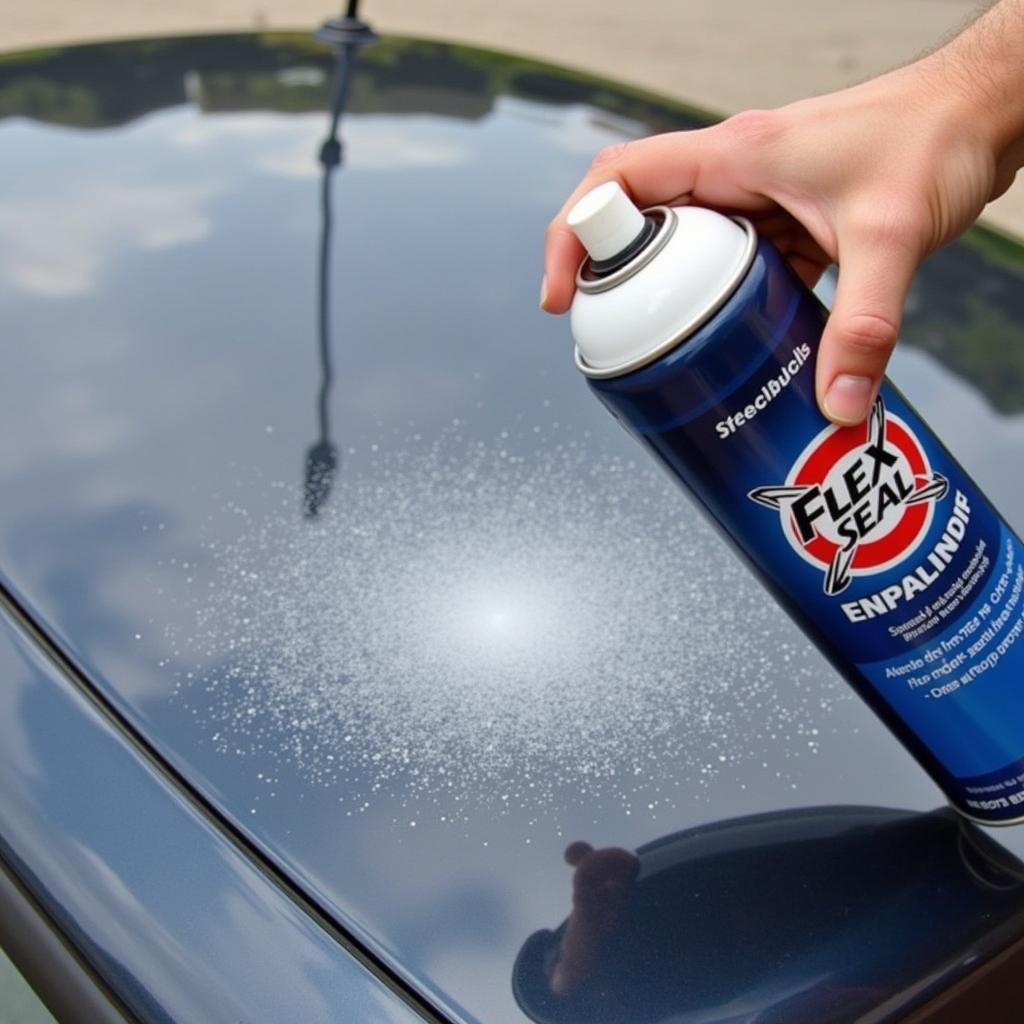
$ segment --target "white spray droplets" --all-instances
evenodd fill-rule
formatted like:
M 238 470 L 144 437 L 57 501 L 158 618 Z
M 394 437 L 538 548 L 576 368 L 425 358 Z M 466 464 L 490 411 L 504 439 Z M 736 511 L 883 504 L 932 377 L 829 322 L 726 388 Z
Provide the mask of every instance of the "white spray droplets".
M 412 437 L 397 451 L 375 438 L 377 449 L 364 469 L 342 464 L 330 503 L 318 522 L 303 521 L 291 502 L 274 514 L 233 517 L 242 533 L 207 544 L 206 578 L 193 584 L 195 631 L 175 641 L 189 665 L 181 671 L 180 696 L 204 721 L 218 750 L 251 756 L 264 779 L 276 779 L 282 765 L 312 786 L 333 787 L 349 815 L 365 812 L 380 795 L 399 799 L 416 821 L 427 809 L 447 821 L 465 820 L 475 812 L 549 814 L 565 803 L 619 803 L 629 812 L 671 806 L 678 789 L 691 790 L 750 756 L 767 735 L 809 735 L 828 698 L 829 678 L 761 588 L 711 534 L 675 487 L 651 465 L 602 454 L 564 428 L 535 449 L 529 428 L 485 442 L 467 438 L 460 423 L 432 444 Z

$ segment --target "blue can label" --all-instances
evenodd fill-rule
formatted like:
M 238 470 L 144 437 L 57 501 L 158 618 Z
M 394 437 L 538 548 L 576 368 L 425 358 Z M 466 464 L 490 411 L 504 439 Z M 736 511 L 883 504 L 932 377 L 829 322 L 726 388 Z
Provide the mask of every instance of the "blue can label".
M 937 503 L 948 494 L 949 484 L 945 476 L 931 469 L 927 454 L 911 428 L 897 416 L 887 414 L 882 398 L 877 399 L 865 430 L 823 429 L 798 456 L 784 484 L 755 488 L 748 495 L 753 501 L 779 511 L 781 531 L 796 552 L 824 572 L 824 592 L 832 597 L 847 590 L 854 576 L 872 576 L 908 560 L 928 533 Z M 930 556 L 934 569 L 923 565 L 899 585 L 891 585 L 861 606 L 852 603 L 847 610 L 852 622 L 889 610 L 927 588 L 948 563 L 948 558 L 957 550 L 970 514 L 965 497 L 954 513 L 942 541 Z
M 1024 816 L 1024 616 L 1024 563 L 1020 544 L 955 465 L 947 465 L 942 450 L 932 454 L 911 421 L 886 406 L 901 404 L 892 393 L 878 399 L 866 424 L 857 428 L 824 427 L 798 455 L 785 481 L 751 488 L 748 499 L 773 511 L 777 530 L 795 556 L 818 570 L 821 592 L 815 600 L 835 602 L 843 617 L 835 618 L 833 640 L 961 782 L 965 807 L 989 816 L 994 811 Z
M 824 424 L 804 444 L 797 425 L 810 419 L 805 413 L 784 426 L 781 419 L 794 405 L 784 399 L 788 391 L 808 393 L 813 383 L 805 345 L 798 345 L 779 371 L 753 379 L 737 396 L 744 404 L 715 420 L 714 435 L 720 446 L 759 446 L 769 429 L 795 453 L 782 480 L 765 479 L 761 459 L 744 459 L 743 491 L 751 514 L 745 515 L 751 544 L 829 636 L 832 645 L 907 723 L 955 779 L 962 809 L 989 820 L 1024 816 L 1024 550 L 976 487 L 894 389 L 886 384 L 866 423 L 849 429 Z M 689 426 L 708 444 L 710 417 L 701 417 Z
M 772 254 L 763 250 L 763 260 L 739 294 L 702 333 L 659 361 L 625 378 L 590 383 L 608 407 L 692 490 L 707 513 L 719 523 L 843 672 L 925 765 L 961 811 L 990 823 L 1024 819 L 1024 545 L 899 392 L 886 381 L 866 423 L 845 429 L 830 424 L 819 414 L 814 395 L 814 359 L 825 314 Z

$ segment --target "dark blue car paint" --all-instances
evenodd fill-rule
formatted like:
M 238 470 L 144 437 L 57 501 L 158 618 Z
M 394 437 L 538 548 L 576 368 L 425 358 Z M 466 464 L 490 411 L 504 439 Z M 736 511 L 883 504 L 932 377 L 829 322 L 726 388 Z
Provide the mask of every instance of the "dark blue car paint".
M 348 951 L 345 946 L 236 845 L 224 829 L 162 772 L 7 613 L 0 624 L 0 860 L 125 1009 L 140 1022 L 171 1022 L 373 1021 L 382 1024 L 410 1024 L 423 1018 Z
M 412 828 L 401 791 L 385 795 L 370 813 L 348 818 L 338 786 L 311 785 L 298 766 L 217 748 L 204 714 L 217 711 L 218 693 L 178 689 L 195 665 L 171 655 L 167 636 L 193 629 L 185 564 L 203 563 L 205 537 L 230 538 L 236 516 L 258 520 L 285 506 L 303 531 L 303 458 L 315 433 L 319 147 L 327 131 L 331 54 L 302 38 L 252 36 L 76 48 L 0 64 L 0 97 L 17 117 L 0 125 L 9 176 L 3 183 L 5 371 L 0 380 L 0 568 L 6 585 L 99 691 L 258 853 L 414 989 L 457 1020 L 522 1021 L 512 993 L 512 966 L 530 934 L 565 917 L 571 882 L 560 853 L 570 838 L 637 848 L 694 825 L 813 804 L 895 804 L 922 811 L 935 807 L 937 791 L 861 707 L 832 700 L 833 683 L 822 666 L 821 750 L 799 757 L 807 737 L 780 733 L 707 783 L 680 770 L 668 809 L 630 815 L 613 801 L 587 801 L 566 784 L 548 807 L 526 806 L 492 814 L 485 795 L 464 829 L 446 825 L 444 791 Z M 692 114 L 579 76 L 500 56 L 398 40 L 366 49 L 354 85 L 345 170 L 335 178 L 333 435 L 342 455 L 337 473 L 374 480 L 373 442 L 405 434 L 410 417 L 427 437 L 467 418 L 471 438 L 566 424 L 595 451 L 630 452 L 571 366 L 565 325 L 534 313 L 537 244 L 547 218 L 600 144 L 647 131 L 696 125 Z M 977 232 L 924 266 L 894 376 L 1019 529 L 1024 511 L 1020 479 L 1002 469 L 1019 448 L 1009 416 L 1024 410 L 1024 378 L 1012 343 L 1024 318 L 1021 250 Z M 92 857 L 58 812 L 67 794 L 85 801 L 92 780 L 67 764 L 27 819 L 0 825 L 8 848 L 51 821 L 83 857 L 53 904 L 69 928 L 93 935 L 87 912 L 97 863 L 135 863 L 139 831 L 122 827 Z M 157 935 L 174 923 L 211 937 L 199 956 L 218 970 L 235 925 L 220 918 L 202 872 L 141 874 L 140 889 L 161 915 Z M 54 731 L 44 720 L 5 719 L 5 748 L 23 788 L 40 770 L 24 740 Z M 194 855 L 215 863 L 238 852 L 205 818 L 197 819 Z M 983 936 L 949 966 L 943 984 L 994 952 L 1006 934 Z M 173 999 L 171 964 L 155 962 L 141 1006 Z M 900 975 L 878 999 L 914 1000 L 923 979 Z M 775 681 L 779 704 L 814 701 L 780 669 Z M 157 957 L 157 946 L 107 938 L 112 956 Z M 306 974 L 304 991 L 338 995 L 332 970 Z M 447 222 L 454 244 L 437 249 L 425 243 L 439 222 Z M 771 989 L 748 994 L 765 1013 L 787 994 Z M 175 793 L 152 782 L 139 798 L 171 801 Z M 297 909 L 289 927 L 326 936 Z M 633 996 L 639 1004 L 657 984 L 640 973 Z M 273 800 L 259 775 L 268 768 L 277 776 Z M 86 742 L 69 723 L 64 748 Z M 999 838 L 1019 854 L 1024 841 L 1009 832 Z M 265 879 L 242 861 L 248 886 Z M 179 1006 L 171 1020 L 199 1019 Z
M 581 859 L 574 888 L 573 937 L 567 924 L 535 933 L 520 953 L 513 976 L 517 1001 L 538 1024 L 595 1024 L 627 1020 L 632 1024 L 669 1019 L 682 1005 L 692 1008 L 687 1020 L 744 1023 L 755 1005 L 759 1024 L 787 1024 L 795 1020 L 858 1021 L 871 1014 L 896 977 L 919 977 L 923 991 L 899 993 L 886 1009 L 895 1017 L 921 996 L 944 990 L 984 935 L 994 948 L 1018 935 L 1024 908 L 1024 868 L 948 807 L 926 815 L 848 806 L 812 808 L 743 817 L 666 836 L 636 851 L 635 877 L 625 879 L 614 851 L 591 851 Z M 561 954 L 573 957 L 574 972 L 556 995 L 550 986 L 551 966 Z M 749 999 L 760 987 L 775 994 L 773 999 Z M 614 898 L 594 899 L 595 891 L 607 894 L 610 886 L 617 888 Z M 636 1000 L 637 978 L 643 978 L 644 999 Z

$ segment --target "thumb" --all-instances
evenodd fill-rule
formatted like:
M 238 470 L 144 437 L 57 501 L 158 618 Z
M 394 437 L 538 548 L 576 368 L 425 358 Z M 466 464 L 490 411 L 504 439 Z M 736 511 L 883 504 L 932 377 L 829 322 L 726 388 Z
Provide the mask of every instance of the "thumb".
M 816 389 L 819 407 L 827 418 L 840 425 L 853 425 L 865 419 L 875 398 L 898 335 L 903 306 L 917 262 L 909 247 L 897 244 L 879 245 L 875 242 L 860 241 L 841 249 L 838 286 L 834 305 L 823 336 L 817 360 Z

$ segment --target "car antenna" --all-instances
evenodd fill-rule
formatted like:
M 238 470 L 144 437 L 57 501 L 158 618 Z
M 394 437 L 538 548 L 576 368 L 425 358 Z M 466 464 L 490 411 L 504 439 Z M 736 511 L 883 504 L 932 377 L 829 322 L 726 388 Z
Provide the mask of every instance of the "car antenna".
M 315 34 L 316 38 L 331 45 L 335 52 L 335 72 L 332 90 L 330 125 L 328 135 L 320 147 L 319 158 L 322 168 L 320 207 L 321 211 L 318 294 L 318 336 L 321 378 L 318 399 L 319 438 L 306 452 L 303 503 L 306 518 L 316 518 L 328 499 L 337 469 L 338 451 L 330 436 L 329 401 L 333 381 L 329 321 L 329 272 L 333 223 L 331 201 L 331 176 L 343 163 L 343 145 L 339 137 L 340 121 L 349 100 L 356 58 L 359 48 L 378 39 L 376 34 L 358 15 L 358 0 L 349 0 L 345 15 L 327 21 Z

